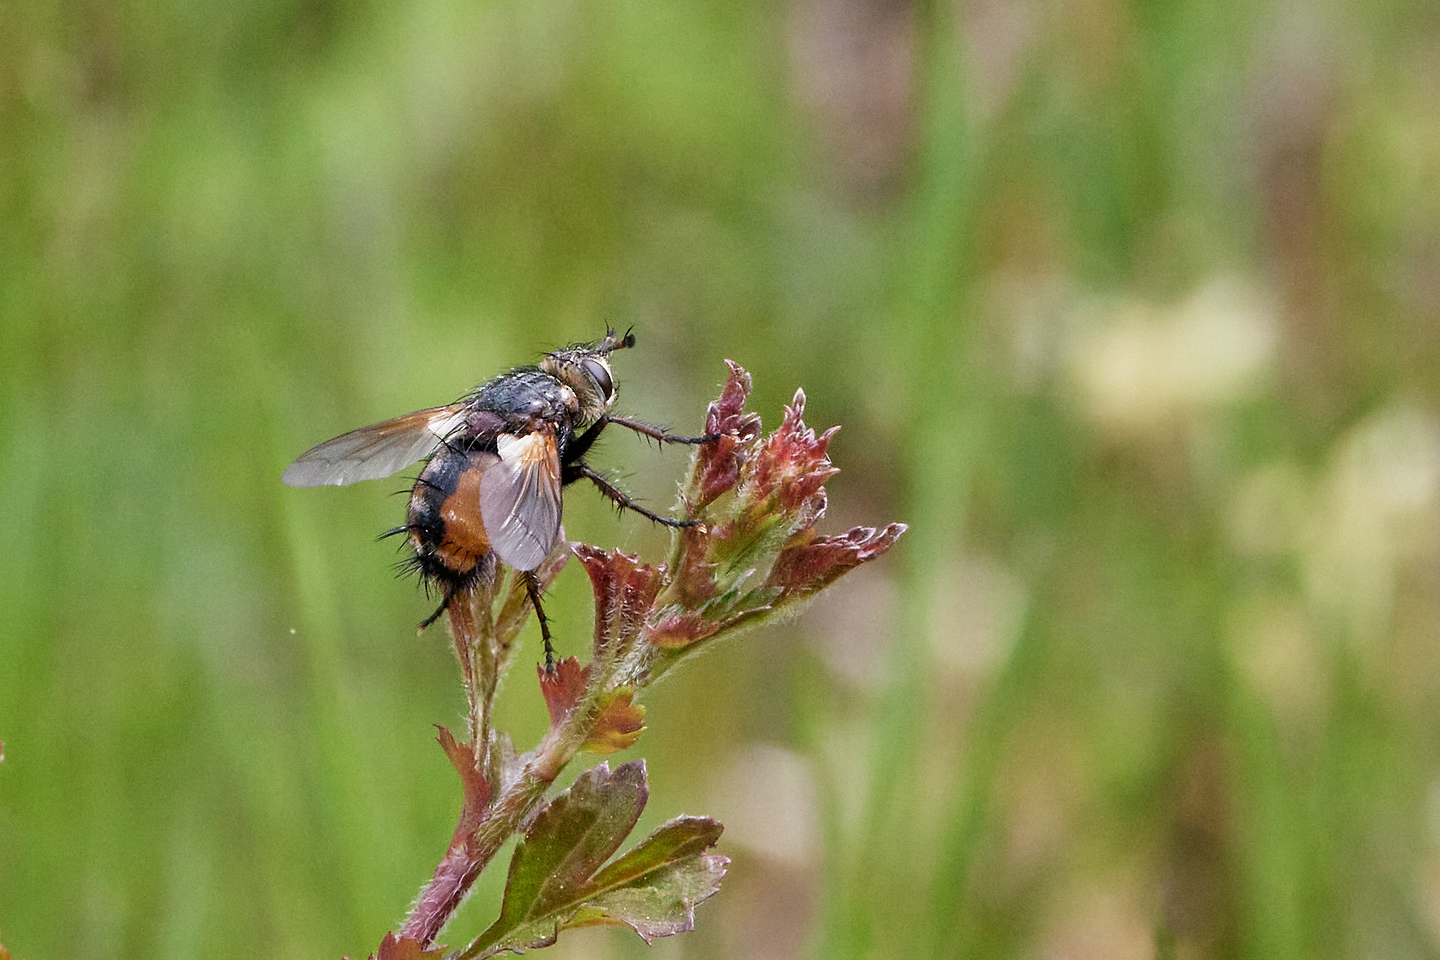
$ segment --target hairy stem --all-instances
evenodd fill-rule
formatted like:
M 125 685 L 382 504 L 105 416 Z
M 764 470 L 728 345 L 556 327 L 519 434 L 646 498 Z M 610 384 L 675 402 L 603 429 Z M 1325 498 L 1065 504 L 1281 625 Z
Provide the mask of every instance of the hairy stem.
M 464 810 L 449 848 L 430 881 L 421 892 L 400 933 L 401 937 L 415 939 L 428 948 L 463 901 L 475 881 L 510 835 L 519 831 L 543 798 L 546 790 L 584 743 L 594 722 L 594 709 L 577 709 L 574 715 L 548 737 L 524 766 L 518 778 L 486 807 L 473 827 L 466 821 L 472 812 Z
M 553 778 L 545 779 L 528 769 L 489 806 L 475 829 L 467 832 L 457 826 L 457 834 L 431 880 L 421 892 L 400 933 L 400 937 L 414 939 L 426 947 L 430 946 L 465 898 L 476 879 L 511 835 L 516 832 L 543 797 Z
M 496 796 L 475 797 L 469 791 L 447 852 L 419 896 L 399 934 L 428 947 L 442 931 L 479 876 L 509 836 L 517 832 L 544 798 L 545 791 L 583 744 L 594 721 L 595 710 L 588 700 L 585 709 L 579 709 L 552 731 Z M 468 701 L 470 742 L 465 750 L 469 763 L 491 789 L 502 784 L 503 770 L 491 725 L 492 707 L 500 676 L 508 665 L 515 639 L 528 618 L 528 602 L 522 589 L 501 590 L 496 582 L 457 595 L 447 607 L 447 618 L 461 666 Z M 564 559 L 548 568 L 545 579 L 553 579 Z M 505 597 L 496 615 L 496 596 Z
M 447 621 L 461 669 L 468 705 L 469 733 L 472 744 L 485 744 L 488 740 L 488 711 L 483 698 L 483 687 L 478 678 L 484 673 L 484 664 L 476 661 L 482 631 L 477 626 L 478 599 L 472 591 L 466 589 L 453 597 L 447 605 Z

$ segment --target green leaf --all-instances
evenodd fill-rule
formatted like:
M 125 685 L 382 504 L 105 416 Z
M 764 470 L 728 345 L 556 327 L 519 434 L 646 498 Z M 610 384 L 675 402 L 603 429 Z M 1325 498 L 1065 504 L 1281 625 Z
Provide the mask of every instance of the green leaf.
M 512 857 L 501 915 L 461 956 L 488 958 L 507 951 L 518 953 L 553 943 L 562 929 L 603 924 L 629 926 L 646 941 L 693 929 L 693 906 L 715 893 L 729 860 L 704 852 L 718 840 L 723 826 L 708 818 L 684 817 L 669 821 L 631 851 L 605 866 L 635 825 L 648 798 L 644 761 L 633 761 L 612 771 L 603 763 L 581 775 L 570 789 L 556 797 L 533 821 Z

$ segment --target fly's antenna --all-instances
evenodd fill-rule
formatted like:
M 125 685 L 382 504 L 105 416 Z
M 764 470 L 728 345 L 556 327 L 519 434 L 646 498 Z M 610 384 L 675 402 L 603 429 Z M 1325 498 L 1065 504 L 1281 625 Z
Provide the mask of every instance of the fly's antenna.
M 608 354 L 621 349 L 631 348 L 635 346 L 635 339 L 632 327 L 628 328 L 623 337 L 617 337 L 616 332 L 613 328 L 608 328 L 606 337 L 599 345 L 596 352 L 603 354 Z

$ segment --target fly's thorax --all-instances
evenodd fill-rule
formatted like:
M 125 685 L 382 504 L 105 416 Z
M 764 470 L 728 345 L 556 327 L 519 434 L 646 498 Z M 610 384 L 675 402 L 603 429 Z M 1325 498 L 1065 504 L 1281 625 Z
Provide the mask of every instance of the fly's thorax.
M 497 433 L 526 434 L 540 423 L 549 422 L 558 426 L 574 422 L 578 405 L 571 396 L 573 392 L 566 384 L 550 373 L 538 368 L 521 368 L 500 376 L 482 385 L 471 400 L 473 425 L 469 434 L 470 441 L 492 442 Z

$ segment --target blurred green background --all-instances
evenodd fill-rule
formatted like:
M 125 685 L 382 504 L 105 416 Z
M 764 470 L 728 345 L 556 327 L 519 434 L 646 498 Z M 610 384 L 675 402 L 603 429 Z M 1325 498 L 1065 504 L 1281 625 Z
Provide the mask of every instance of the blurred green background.
M 654 792 L 643 828 L 685 811 L 723 819 L 732 872 L 692 933 L 646 948 L 623 930 L 568 934 L 547 956 L 601 958 L 1152 957 L 1437 957 L 1440 945 L 1440 6 L 1431 1 L 1027 0 L 745 0 L 156 3 L 16 0 L 0 16 L 0 807 L 0 940 L 23 958 L 363 957 L 398 920 L 448 842 L 460 794 L 430 724 L 459 725 L 464 701 L 444 631 L 413 635 L 429 606 L 372 536 L 402 519 L 401 480 L 319 491 L 283 488 L 280 469 L 307 446 L 357 425 L 441 402 L 546 348 L 634 324 L 641 348 L 616 358 L 626 412 L 694 431 L 730 357 L 750 368 L 766 422 L 804 385 L 812 425 L 840 424 L 828 528 L 905 519 L 911 534 L 796 620 L 726 645 L 651 692 L 644 739 Z M 686 456 L 615 435 L 596 458 L 650 503 L 669 504 Z M 577 488 L 565 506 L 570 536 L 663 557 L 663 535 Z M 589 634 L 589 588 L 577 566 L 552 594 L 561 651 L 582 652 Z M 504 693 L 504 720 L 524 746 L 541 733 L 543 712 L 523 662 Z M 488 877 L 447 938 L 455 944 L 490 921 L 500 889 Z

